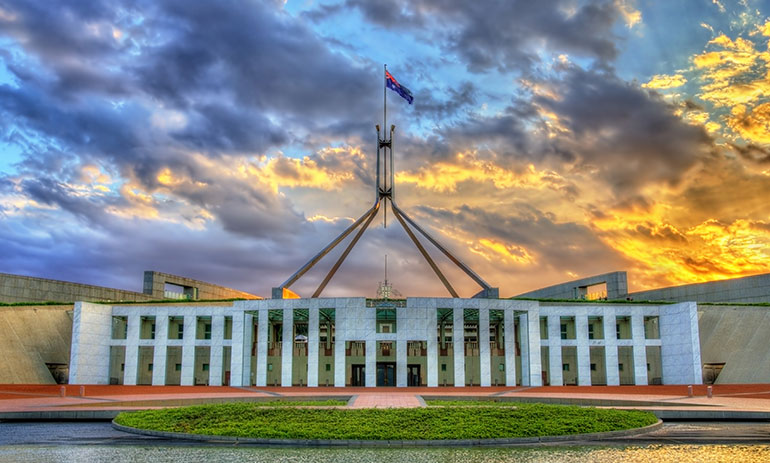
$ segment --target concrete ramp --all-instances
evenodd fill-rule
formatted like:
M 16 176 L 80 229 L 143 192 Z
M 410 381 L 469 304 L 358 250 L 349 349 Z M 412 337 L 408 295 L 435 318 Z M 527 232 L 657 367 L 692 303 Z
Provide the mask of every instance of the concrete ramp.
M 770 383 L 770 307 L 730 306 L 714 306 L 700 305 L 698 309 L 702 363 L 725 363 L 724 367 L 716 380 L 716 384 Z
M 69 360 L 72 326 L 72 305 L 61 306 L 20 306 L 0 307 L 0 370 L 0 384 L 51 384 L 56 382 L 45 363 L 69 365 Z

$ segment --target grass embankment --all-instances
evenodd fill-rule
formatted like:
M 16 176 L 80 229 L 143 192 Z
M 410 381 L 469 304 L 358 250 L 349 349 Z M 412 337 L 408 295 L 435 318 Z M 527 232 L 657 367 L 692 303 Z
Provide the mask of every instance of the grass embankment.
M 651 413 L 633 410 L 614 410 L 555 405 L 517 403 L 491 407 L 457 406 L 400 409 L 324 409 L 255 407 L 247 402 L 122 413 L 114 420 L 121 425 L 150 430 L 220 436 L 288 439 L 415 440 L 480 439 L 549 436 L 622 430 L 641 427 L 655 423 L 657 419 Z

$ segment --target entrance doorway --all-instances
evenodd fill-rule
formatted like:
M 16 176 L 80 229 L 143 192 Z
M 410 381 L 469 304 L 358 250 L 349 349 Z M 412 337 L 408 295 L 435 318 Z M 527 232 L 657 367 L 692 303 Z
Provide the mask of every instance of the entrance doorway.
M 352 369 L 351 386 L 355 387 L 358 386 L 360 387 L 365 386 L 365 365 L 359 364 L 351 365 Z
M 395 380 L 396 374 L 395 375 L 396 364 L 388 362 L 378 362 L 377 365 L 377 386 L 388 386 L 392 387 L 397 385 Z
M 421 376 L 420 374 L 421 370 L 421 366 L 418 364 L 412 364 L 407 366 L 407 387 L 417 387 L 421 386 Z

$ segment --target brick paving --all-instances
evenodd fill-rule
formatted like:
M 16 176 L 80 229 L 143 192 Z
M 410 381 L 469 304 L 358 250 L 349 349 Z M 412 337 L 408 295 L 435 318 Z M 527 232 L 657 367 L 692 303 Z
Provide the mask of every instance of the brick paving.
M 416 408 L 422 406 L 416 394 L 400 393 L 397 394 L 393 393 L 366 393 L 357 396 L 354 402 L 352 403 L 351 408 Z
M 292 388 L 276 387 L 153 386 L 119 386 L 85 385 L 81 396 L 81 385 L 69 385 L 65 387 L 65 396 L 61 396 L 61 385 L 0 385 L 0 412 L 128 409 L 179 406 L 192 401 L 198 403 L 285 397 L 303 397 L 311 400 L 315 398 L 357 396 L 350 407 L 356 408 L 421 407 L 419 396 L 474 397 L 503 397 L 510 400 L 518 397 L 530 399 L 535 397 L 552 400 L 577 399 L 615 401 L 639 401 L 641 408 L 670 410 L 677 409 L 727 411 L 749 411 L 770 412 L 770 384 L 751 384 L 747 385 L 717 385 L 713 387 L 713 398 L 706 397 L 706 386 L 694 386 L 694 397 L 688 397 L 687 386 L 595 386 L 522 387 L 510 388 L 503 387 L 373 388 L 296 387 Z

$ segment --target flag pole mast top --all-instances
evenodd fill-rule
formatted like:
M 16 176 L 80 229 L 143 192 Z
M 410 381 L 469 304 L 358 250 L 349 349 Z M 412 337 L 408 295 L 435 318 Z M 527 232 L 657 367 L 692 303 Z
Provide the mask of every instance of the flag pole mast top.
M 393 158 L 393 136 L 396 126 L 391 124 L 389 134 L 387 134 L 387 90 L 392 89 L 411 104 L 414 99 L 409 89 L 399 83 L 387 70 L 387 64 L 384 64 L 383 115 L 383 125 L 381 134 L 380 126 L 376 124 L 377 140 L 375 199 L 373 206 L 296 272 L 279 286 L 272 289 L 272 299 L 295 298 L 301 297 L 288 288 L 293 284 L 354 231 L 358 230 L 338 259 L 314 293 L 313 298 L 318 297 L 351 251 L 381 208 L 383 209 L 384 226 L 387 226 L 387 207 L 389 202 L 393 214 L 452 297 L 460 297 L 433 260 L 412 229 L 419 233 L 439 250 L 453 263 L 462 270 L 483 289 L 472 297 L 479 298 L 499 298 L 498 288 L 491 287 L 474 272 L 422 228 L 402 210 L 398 207 L 394 197 L 394 188 L 395 180 Z M 386 256 L 385 278 L 387 283 L 387 254 Z M 390 163 L 390 174 L 387 170 Z

